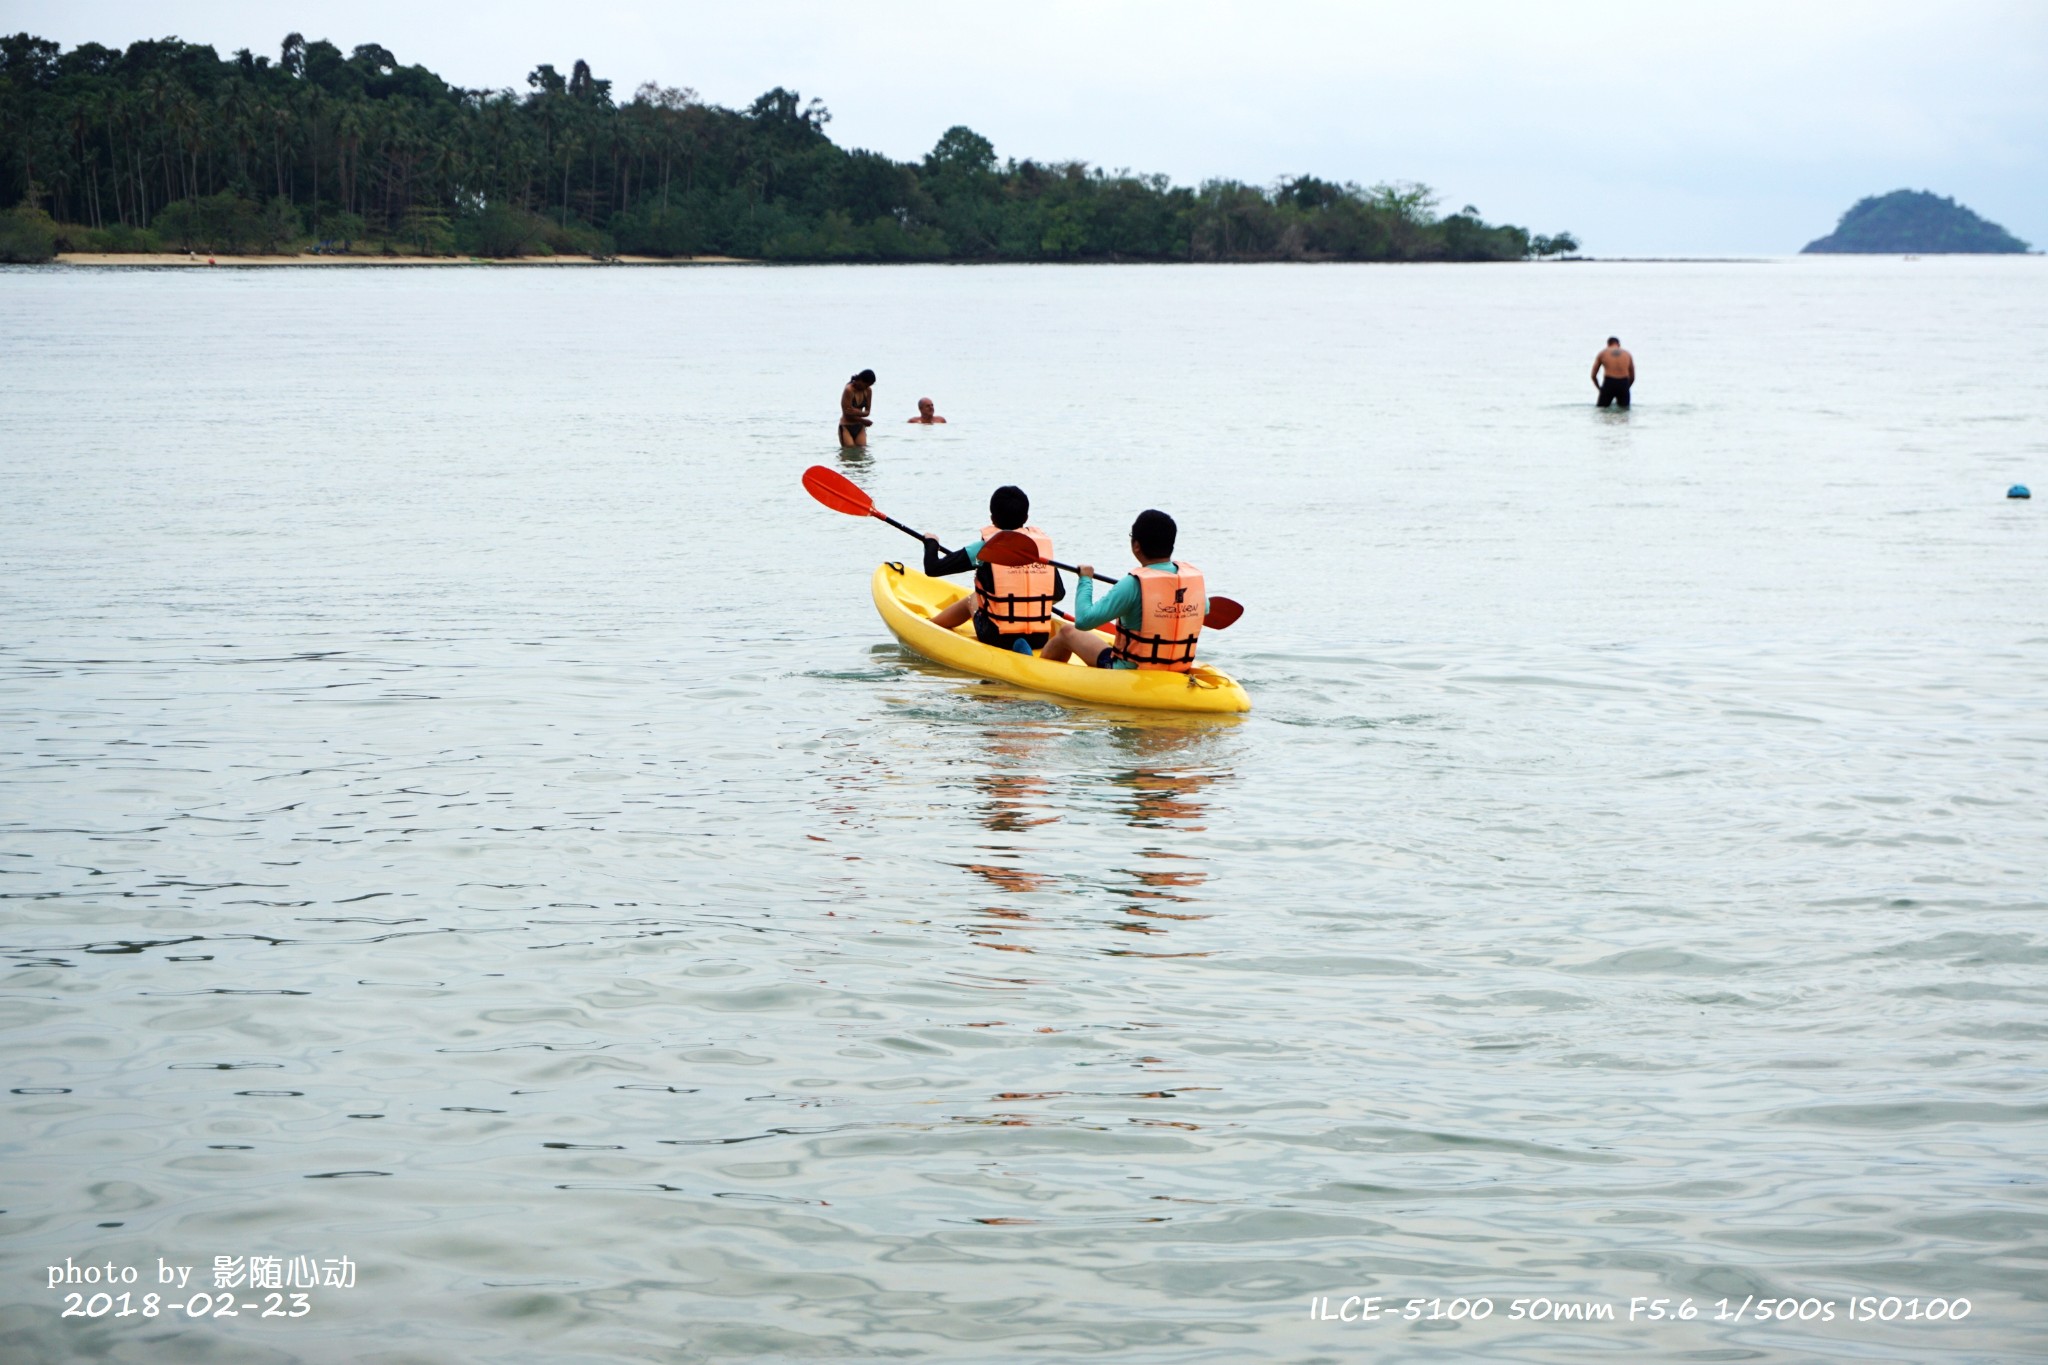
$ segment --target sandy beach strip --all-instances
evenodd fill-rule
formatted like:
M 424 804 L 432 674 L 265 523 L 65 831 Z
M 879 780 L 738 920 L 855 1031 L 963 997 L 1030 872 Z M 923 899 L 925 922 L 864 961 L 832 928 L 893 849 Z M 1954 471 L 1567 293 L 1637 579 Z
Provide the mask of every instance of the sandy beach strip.
M 176 253 L 65 253 L 55 256 L 58 264 L 81 266 L 205 267 L 209 265 L 242 267 L 283 266 L 377 267 L 392 266 L 592 266 L 604 265 L 671 266 L 753 264 L 749 259 L 720 256 L 665 258 L 637 256 L 599 257 L 573 256 L 532 256 L 512 258 L 309 254 L 289 255 L 216 255 Z

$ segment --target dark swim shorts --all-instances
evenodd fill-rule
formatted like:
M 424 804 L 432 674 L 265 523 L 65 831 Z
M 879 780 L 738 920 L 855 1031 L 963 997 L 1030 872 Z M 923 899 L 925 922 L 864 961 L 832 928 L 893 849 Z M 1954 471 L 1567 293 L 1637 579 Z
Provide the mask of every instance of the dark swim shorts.
M 1020 635 L 1002 635 L 984 613 L 976 612 L 972 619 L 976 637 L 980 642 L 1000 649 L 1013 649 L 1015 640 L 1024 639 L 1035 653 L 1042 650 L 1050 638 L 1049 632 L 1039 632 Z
M 1113 668 L 1123 660 L 1114 645 L 1101 650 L 1093 666 L 1106 669 Z
M 1631 407 L 1630 392 L 1633 378 L 1624 378 L 1620 379 L 1609 377 L 1602 381 L 1597 407 L 1604 409 L 1615 403 L 1624 410 Z

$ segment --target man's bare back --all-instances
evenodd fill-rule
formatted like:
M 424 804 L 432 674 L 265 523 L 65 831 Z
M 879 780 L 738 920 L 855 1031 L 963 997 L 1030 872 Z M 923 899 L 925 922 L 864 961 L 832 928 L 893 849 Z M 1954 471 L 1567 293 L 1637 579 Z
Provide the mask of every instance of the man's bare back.
M 1606 377 L 1619 380 L 1631 380 L 1635 377 L 1633 357 L 1630 352 L 1618 345 L 1613 345 L 1601 351 L 1596 357 L 1591 375 L 1597 386 L 1602 377 L 1601 373 L 1604 367 Z

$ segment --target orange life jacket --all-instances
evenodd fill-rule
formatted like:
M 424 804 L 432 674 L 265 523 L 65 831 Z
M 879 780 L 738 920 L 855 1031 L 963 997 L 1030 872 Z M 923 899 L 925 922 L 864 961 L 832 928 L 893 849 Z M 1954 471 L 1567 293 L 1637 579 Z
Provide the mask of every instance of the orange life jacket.
M 987 617 L 998 633 L 1006 636 L 1050 633 L 1056 580 L 1052 566 L 1042 563 L 1015 567 L 986 563 L 980 566 L 989 575 L 990 590 L 977 589 L 976 610 Z M 1036 526 L 1026 525 L 1020 532 L 1032 538 L 1042 559 L 1049 559 L 1054 552 L 1051 538 Z M 984 542 L 1001 533 L 1001 529 L 992 525 L 984 527 L 981 534 Z
M 1114 642 L 1119 655 L 1142 670 L 1191 671 L 1207 598 L 1202 572 L 1184 561 L 1177 561 L 1177 572 L 1148 567 L 1135 570 L 1141 595 L 1140 628 L 1133 632 L 1117 621 Z

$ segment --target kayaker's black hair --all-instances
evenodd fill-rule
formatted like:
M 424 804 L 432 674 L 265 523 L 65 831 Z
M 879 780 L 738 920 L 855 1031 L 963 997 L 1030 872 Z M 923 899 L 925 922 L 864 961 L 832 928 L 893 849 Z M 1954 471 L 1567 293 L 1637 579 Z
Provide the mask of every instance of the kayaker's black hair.
M 1131 528 L 1131 538 L 1149 561 L 1163 560 L 1172 556 L 1177 536 L 1177 525 L 1170 515 L 1155 509 L 1147 509 L 1138 515 Z
M 1021 489 L 1012 485 L 1005 485 L 994 490 L 989 501 L 989 511 L 992 522 L 1001 530 L 1016 530 L 1025 525 L 1029 518 L 1029 498 Z

